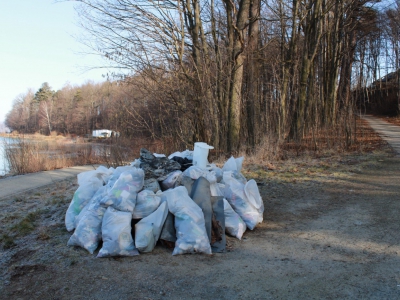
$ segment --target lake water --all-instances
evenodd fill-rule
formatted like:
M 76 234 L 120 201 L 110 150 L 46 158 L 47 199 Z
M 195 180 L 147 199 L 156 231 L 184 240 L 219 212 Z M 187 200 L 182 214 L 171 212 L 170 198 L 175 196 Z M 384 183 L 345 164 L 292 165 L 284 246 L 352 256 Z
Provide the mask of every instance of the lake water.
M 12 143 L 13 141 L 13 139 L 8 138 L 0 137 L 0 176 L 3 176 L 9 172 L 9 165 L 7 160 L 5 156 L 4 147 L 6 143 Z

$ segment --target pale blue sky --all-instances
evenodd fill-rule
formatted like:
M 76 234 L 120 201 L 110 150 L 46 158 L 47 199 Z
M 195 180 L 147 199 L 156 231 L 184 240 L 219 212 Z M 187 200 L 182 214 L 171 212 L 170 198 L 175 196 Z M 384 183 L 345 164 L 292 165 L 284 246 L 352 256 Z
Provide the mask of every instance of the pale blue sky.
M 11 1 L 1 1 L 0 10 L 0 122 L 4 121 L 6 113 L 10 111 L 13 100 L 20 94 L 26 92 L 29 87 L 37 91 L 43 82 L 48 82 L 54 90 L 60 89 L 68 82 L 74 85 L 83 83 L 89 80 L 97 82 L 104 81 L 102 74 L 106 73 L 106 69 L 86 71 L 89 67 L 105 66 L 105 62 L 93 55 L 87 55 L 81 54 L 87 51 L 82 44 L 78 42 L 74 36 L 79 36 L 81 31 L 77 25 L 77 17 L 71 2 L 65 2 L 57 3 L 53 0 L 13 0 Z

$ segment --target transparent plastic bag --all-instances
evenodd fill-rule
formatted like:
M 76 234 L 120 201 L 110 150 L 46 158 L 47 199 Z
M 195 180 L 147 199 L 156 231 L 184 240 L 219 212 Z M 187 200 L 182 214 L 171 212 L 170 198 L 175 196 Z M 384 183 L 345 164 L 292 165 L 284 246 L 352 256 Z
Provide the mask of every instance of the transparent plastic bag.
M 167 216 L 168 212 L 167 202 L 163 202 L 153 213 L 148 216 L 144 218 L 135 225 L 135 245 L 137 249 L 141 252 L 151 252 L 154 248 L 159 238 L 165 221 Z
M 207 176 L 208 171 L 204 169 L 194 166 L 190 166 L 189 168 L 184 171 L 182 175 L 190 178 L 194 180 L 195 180 L 202 176 L 205 177 Z
M 144 185 L 143 189 L 146 190 L 150 190 L 156 193 L 161 190 L 160 184 L 159 183 L 156 179 L 152 178 L 151 178 L 144 180 Z
M 97 248 L 101 239 L 101 229 L 102 221 L 106 208 L 100 205 L 99 202 L 94 202 L 87 205 L 87 209 L 83 213 L 83 215 L 80 220 L 73 235 L 70 238 L 67 245 L 70 246 L 79 246 L 84 248 L 92 254 Z
M 154 156 L 156 157 L 163 158 L 161 157 L 166 157 L 166 155 L 164 154 L 153 153 Z
M 235 171 L 233 171 L 232 174 L 232 176 L 240 182 L 245 185 L 247 183 L 247 179 L 244 177 L 242 173 Z
M 209 180 L 210 184 L 210 188 L 211 196 L 217 197 L 222 196 L 224 196 L 223 189 L 224 191 L 224 185 L 217 182 L 219 181 L 211 180 L 211 182 L 209 178 Z M 209 173 L 215 174 L 215 172 L 213 171 Z M 215 179 L 217 177 L 213 175 Z M 221 187 L 221 186 L 223 186 L 222 190 Z
M 133 173 L 139 168 L 132 166 L 120 166 L 116 168 L 111 175 L 106 185 L 109 189 L 113 187 L 115 183 L 123 172 Z
M 211 182 L 210 187 L 211 196 L 224 196 L 223 190 L 220 189 L 220 185 L 217 183 L 212 183 Z
M 205 169 L 200 168 L 195 166 L 191 166 L 182 173 L 182 176 L 185 176 L 190 178 L 194 180 L 196 180 L 201 177 L 205 177 L 210 183 L 216 183 L 217 181 L 216 173 L 213 171 L 209 171 Z
M 244 158 L 245 157 L 240 157 L 235 159 L 232 155 L 225 163 L 222 169 L 223 172 L 231 172 L 231 176 L 240 181 L 241 183 L 246 184 L 247 180 L 246 179 L 241 173 L 242 166 Z
M 229 203 L 226 199 L 223 199 L 224 204 L 225 224 L 225 229 L 228 234 L 237 238 L 240 240 L 242 238 L 243 234 L 246 230 L 246 225 L 244 221 L 242 219 L 233 209 Z
M 239 174 L 241 171 L 244 158 L 245 157 L 240 157 L 235 159 L 232 155 L 225 163 L 222 169 L 223 172 L 230 171 L 237 171 Z
M 141 219 L 146 217 L 153 213 L 159 206 L 161 202 L 161 192 L 156 194 L 152 191 L 148 190 L 143 190 L 137 194 L 136 204 L 133 211 L 132 215 L 133 219 Z
M 177 170 L 175 171 L 174 171 L 169 174 L 168 175 L 166 179 L 161 182 L 161 186 L 162 190 L 166 190 L 175 187 L 179 181 L 179 177 L 181 176 L 182 172 L 183 171 Z
M 144 173 L 142 169 L 132 168 L 135 170 L 122 172 L 112 188 L 108 192 L 108 196 L 103 198 L 101 202 L 102 206 L 111 206 L 116 209 L 122 211 L 133 212 L 136 202 L 137 192 L 143 188 L 144 182 Z
M 140 159 L 136 159 L 132 162 L 131 162 L 130 166 L 138 168 L 140 168 L 140 163 L 141 163 Z
M 194 253 L 199 252 L 209 254 L 211 254 L 211 249 L 210 242 L 206 233 L 204 217 L 203 213 L 199 206 L 190 198 L 185 187 L 181 186 L 165 191 L 162 196 L 163 201 L 167 201 L 169 210 L 175 217 L 175 226 L 177 238 L 174 250 L 173 255 L 188 253 Z
M 114 171 L 113 168 L 108 169 L 104 166 L 100 166 L 95 170 L 94 170 L 83 172 L 77 175 L 77 181 L 79 186 L 85 184 L 89 182 L 93 179 L 97 179 L 102 181 L 102 183 L 106 183 L 109 179 Z
M 193 158 L 193 151 L 187 150 L 186 150 L 182 152 L 175 152 L 169 155 L 168 158 L 171 159 L 176 156 L 177 157 L 186 158 L 192 160 Z
M 83 217 L 88 209 L 89 203 L 90 205 L 91 199 L 88 204 L 83 207 L 83 208 L 79 214 L 80 215 L 75 216 L 74 223 L 74 228 L 78 228 L 77 227 L 80 221 Z
M 103 181 L 96 177 L 91 177 L 90 182 L 82 183 L 75 192 L 70 204 L 66 212 L 65 219 L 65 224 L 68 231 L 72 231 L 75 227 L 75 219 L 89 202 L 93 196 L 102 185 Z
M 85 206 L 79 214 L 79 215 L 75 217 L 75 229 L 83 217 L 90 206 L 91 206 L 95 203 L 100 204 L 101 199 L 107 194 L 107 191 L 106 186 L 101 186 L 96 192 L 91 199 L 87 205 L 85 205 Z
M 260 219 L 262 223 L 262 217 L 256 207 L 254 207 L 247 197 L 245 193 L 245 185 L 233 177 L 233 171 L 228 171 L 223 174 L 225 185 L 224 196 L 232 207 L 239 215 L 243 220 L 246 224 L 249 229 L 253 230 L 260 221 Z
M 236 158 L 235 160 L 237 168 L 237 171 L 240 173 L 241 172 L 244 159 L 244 157 L 238 157 L 240 158 Z
M 211 169 L 209 170 L 215 173 L 215 176 L 218 183 L 221 182 L 221 181 L 223 177 L 223 170 L 215 165 L 216 164 L 211 164 Z
M 256 208 L 259 214 L 259 218 L 258 221 L 260 224 L 263 220 L 264 205 L 256 182 L 255 180 L 251 179 L 246 183 L 244 188 L 245 194 L 250 203 Z
M 123 256 L 134 256 L 139 254 L 138 250 L 135 248 L 131 233 L 131 223 L 132 217 L 131 213 L 116 210 L 112 207 L 108 207 L 103 217 L 102 228 L 102 234 L 103 244 L 97 256 L 98 257 Z

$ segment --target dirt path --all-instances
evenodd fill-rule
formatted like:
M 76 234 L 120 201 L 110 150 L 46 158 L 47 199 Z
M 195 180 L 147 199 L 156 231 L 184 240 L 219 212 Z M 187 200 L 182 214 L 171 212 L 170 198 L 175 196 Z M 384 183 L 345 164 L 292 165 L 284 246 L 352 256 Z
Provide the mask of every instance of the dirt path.
M 200 255 L 171 256 L 171 250 L 158 245 L 153 252 L 130 258 L 98 259 L 81 248 L 69 248 L 66 244 L 71 234 L 64 229 L 64 214 L 76 186 L 75 182 L 66 181 L 51 189 L 42 190 L 0 202 L 0 214 L 2 242 L 4 247 L 6 241 L 3 237 L 14 235 L 14 239 L 8 242 L 11 248 L 2 250 L 0 258 L 1 281 L 0 294 L 2 299 L 400 299 L 400 158 L 381 152 L 365 156 L 338 156 L 316 160 L 311 158 L 277 164 L 275 171 L 258 166 L 248 166 L 245 177 L 257 178 L 265 205 L 264 222 L 253 231 L 247 231 L 242 241 L 228 237 L 229 252 L 212 256 Z M 25 233 L 20 232 L 23 218 L 32 220 L 34 227 Z M 26 216 L 28 211 L 36 213 L 30 218 Z

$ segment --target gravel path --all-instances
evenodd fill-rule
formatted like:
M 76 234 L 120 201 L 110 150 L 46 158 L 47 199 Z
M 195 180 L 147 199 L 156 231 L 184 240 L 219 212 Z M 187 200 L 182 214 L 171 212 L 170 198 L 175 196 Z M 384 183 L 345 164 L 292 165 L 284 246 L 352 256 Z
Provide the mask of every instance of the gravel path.
M 6 178 L 0 180 L 0 200 L 7 197 L 31 190 L 37 189 L 47 185 L 53 184 L 58 181 L 64 180 L 70 178 L 76 178 L 77 175 L 82 172 L 96 169 L 96 166 L 92 165 L 88 165 L 84 166 L 79 166 L 60 169 L 50 171 L 46 171 L 22 175 L 6 177 Z
M 395 125 L 385 121 L 380 118 L 375 117 L 368 115 L 362 115 L 361 117 L 366 120 L 373 129 L 375 131 L 386 141 L 389 143 L 392 148 L 396 151 L 397 155 L 399 155 L 400 157 L 400 126 Z

